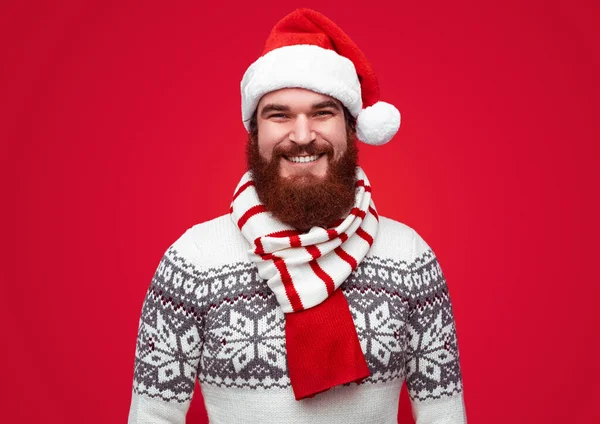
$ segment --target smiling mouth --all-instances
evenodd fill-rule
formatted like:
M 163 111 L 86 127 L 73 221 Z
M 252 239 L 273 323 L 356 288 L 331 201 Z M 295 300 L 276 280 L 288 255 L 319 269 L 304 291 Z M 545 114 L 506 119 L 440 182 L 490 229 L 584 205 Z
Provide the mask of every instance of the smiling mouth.
M 295 163 L 308 163 L 313 162 L 317 160 L 325 154 L 326 153 L 322 153 L 322 154 L 307 156 L 283 156 L 287 161 Z

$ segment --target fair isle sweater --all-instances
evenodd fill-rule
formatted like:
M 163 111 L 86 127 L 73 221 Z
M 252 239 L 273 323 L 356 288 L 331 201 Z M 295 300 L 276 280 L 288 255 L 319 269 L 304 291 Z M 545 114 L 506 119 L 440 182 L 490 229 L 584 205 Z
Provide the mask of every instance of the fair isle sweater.
M 211 424 L 232 423 L 334 423 L 338 424 L 397 423 L 399 394 L 405 380 L 416 424 L 457 424 L 466 422 L 457 336 L 451 301 L 444 275 L 432 250 L 416 231 L 404 224 L 381 216 L 378 234 L 368 254 L 341 287 L 348 301 L 359 338 L 371 375 L 359 384 L 353 383 L 335 387 L 310 399 L 295 401 L 287 371 L 284 324 L 285 317 L 267 283 L 259 277 L 255 264 L 249 261 L 247 253 L 251 247 L 227 214 L 190 228 L 167 249 L 149 286 L 142 309 L 135 354 L 133 391 L 128 423 L 184 423 L 198 377 L 209 419 Z

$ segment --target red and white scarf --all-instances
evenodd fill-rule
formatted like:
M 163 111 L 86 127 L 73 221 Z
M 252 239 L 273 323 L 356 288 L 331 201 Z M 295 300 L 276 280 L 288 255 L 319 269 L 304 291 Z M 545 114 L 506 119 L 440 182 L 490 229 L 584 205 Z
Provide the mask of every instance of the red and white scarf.
M 286 344 L 289 376 L 296 399 L 309 397 L 337 385 L 361 380 L 370 375 L 358 338 L 346 299 L 341 290 L 337 290 L 365 256 L 372 245 L 378 229 L 378 216 L 371 198 L 371 187 L 363 170 L 357 166 L 355 203 L 349 214 L 331 228 L 313 227 L 304 233 L 275 219 L 259 200 L 250 172 L 245 173 L 235 190 L 230 212 L 232 219 L 252 247 L 249 251 L 249 259 L 257 265 L 259 275 L 266 280 L 286 316 Z

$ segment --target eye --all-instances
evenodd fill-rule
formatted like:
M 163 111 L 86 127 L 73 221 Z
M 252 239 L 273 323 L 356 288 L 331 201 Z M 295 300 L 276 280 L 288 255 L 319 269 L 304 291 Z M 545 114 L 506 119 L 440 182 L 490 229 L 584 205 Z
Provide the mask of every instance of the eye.
M 274 118 L 278 119 L 282 118 L 286 118 L 287 116 L 283 113 L 275 113 L 268 116 L 269 119 Z
M 315 113 L 316 116 L 330 116 L 334 114 L 330 111 L 326 110 L 322 110 Z

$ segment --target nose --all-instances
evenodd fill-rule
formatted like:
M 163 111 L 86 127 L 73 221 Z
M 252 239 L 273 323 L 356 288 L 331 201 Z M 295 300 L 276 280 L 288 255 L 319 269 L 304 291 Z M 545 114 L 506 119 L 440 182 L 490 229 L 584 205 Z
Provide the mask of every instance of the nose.
M 295 121 L 292 129 L 289 135 L 290 141 L 300 145 L 308 144 L 314 141 L 316 136 L 314 132 L 311 127 L 309 120 L 305 115 L 298 115 Z

